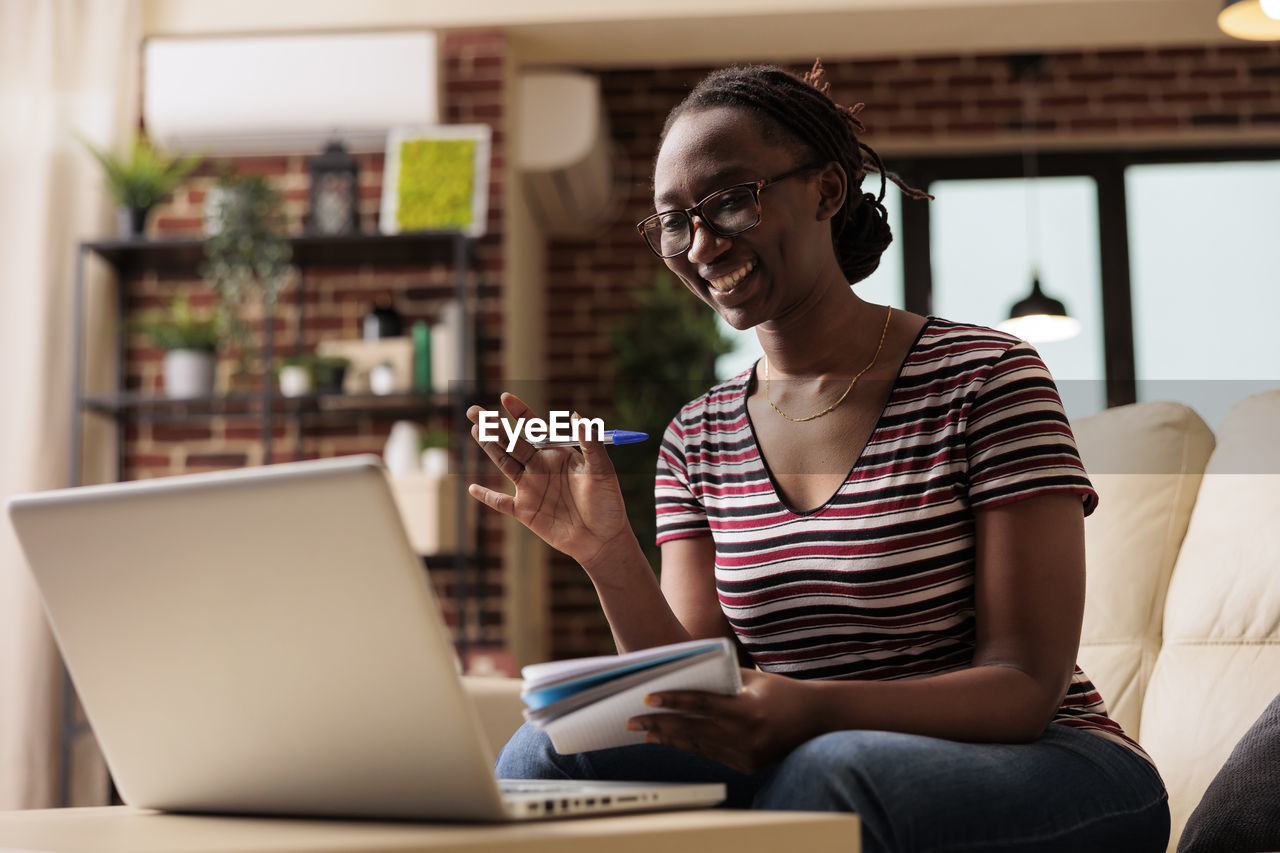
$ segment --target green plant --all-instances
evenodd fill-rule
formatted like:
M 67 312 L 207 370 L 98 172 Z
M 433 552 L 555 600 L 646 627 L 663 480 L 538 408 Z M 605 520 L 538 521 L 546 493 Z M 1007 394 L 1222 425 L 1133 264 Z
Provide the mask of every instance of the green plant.
M 341 356 L 316 356 L 312 364 L 313 379 L 318 387 L 336 392 L 341 390 L 341 384 L 346 370 L 351 366 L 351 359 Z
M 181 350 L 192 350 L 215 353 L 223 337 L 221 324 L 216 316 L 197 317 L 192 310 L 189 300 L 185 295 L 178 295 L 173 301 L 167 316 L 156 318 L 143 318 L 138 323 L 139 328 L 149 335 L 157 346 L 166 351 Z
M 732 342 L 720 331 L 715 313 L 686 290 L 664 266 L 657 270 L 652 285 L 638 291 L 634 308 L 624 314 L 610 336 L 615 355 L 614 407 L 617 427 L 648 432 L 650 441 L 611 450 L 631 524 L 652 563 L 657 564 L 658 552 L 653 542 L 655 533 L 654 476 L 661 436 L 681 407 L 716 384 L 715 360 L 732 349 Z
M 289 282 L 291 247 L 284 235 L 283 201 L 279 192 L 262 176 L 240 176 L 225 170 L 220 176 L 207 218 L 217 229 L 203 241 L 207 261 L 202 271 L 205 280 L 219 292 L 229 338 L 239 347 L 238 374 L 244 377 L 252 372 L 252 360 L 243 313 L 251 301 L 261 297 L 266 317 L 272 316 L 279 294 Z
M 325 369 L 332 370 L 341 369 L 346 370 L 351 364 L 351 360 L 343 356 L 318 356 L 314 358 L 316 366 Z
M 144 135 L 139 134 L 132 144 L 128 158 L 117 156 L 94 145 L 82 136 L 78 137 L 80 141 L 102 166 L 105 172 L 108 193 L 118 206 L 141 210 L 152 208 L 172 192 L 186 176 L 203 162 L 203 158 L 195 155 L 179 158 L 166 156 L 156 151 Z
M 430 427 L 422 432 L 419 443 L 419 447 L 420 451 L 435 448 L 448 448 L 450 443 L 450 435 L 448 431 L 439 427 Z
M 216 186 L 222 191 L 215 194 L 208 217 L 217 230 L 205 239 L 204 248 L 207 261 L 203 275 L 231 305 L 243 305 L 253 294 L 260 294 L 267 303 L 273 305 L 279 293 L 286 286 L 290 269 L 291 247 L 284 235 L 283 199 L 279 192 L 262 176 L 239 176 L 231 172 L 223 172 Z
M 400 171 L 398 186 L 397 225 L 406 231 L 464 227 L 472 223 L 472 201 L 474 181 L 475 140 L 418 139 L 402 141 L 399 151 Z

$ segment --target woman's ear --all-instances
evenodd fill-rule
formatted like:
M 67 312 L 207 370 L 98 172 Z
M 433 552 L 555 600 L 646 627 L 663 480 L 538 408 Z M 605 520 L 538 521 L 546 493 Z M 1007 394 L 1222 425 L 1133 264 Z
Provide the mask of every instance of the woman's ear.
M 818 175 L 817 184 L 819 191 L 818 221 L 830 220 L 843 206 L 848 193 L 848 180 L 846 172 L 838 162 L 831 161 L 822 168 Z

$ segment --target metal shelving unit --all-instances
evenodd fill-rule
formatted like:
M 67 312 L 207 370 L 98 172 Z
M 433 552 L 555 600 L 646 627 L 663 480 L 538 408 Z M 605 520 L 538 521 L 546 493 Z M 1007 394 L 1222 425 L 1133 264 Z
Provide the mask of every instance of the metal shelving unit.
M 465 424 L 465 408 L 478 391 L 478 270 L 473 241 L 459 232 L 429 232 L 397 235 L 298 236 L 291 238 L 291 264 L 300 271 L 299 292 L 306 292 L 308 270 L 369 267 L 450 268 L 454 273 L 454 298 L 463 309 L 464 323 L 457 345 L 458 365 L 474 364 L 477 377 L 459 377 L 448 393 L 356 394 L 314 394 L 286 399 L 264 377 L 260 391 L 230 393 L 203 398 L 177 399 L 125 389 L 127 377 L 125 322 L 130 279 L 145 273 L 195 278 L 205 260 L 203 240 L 102 240 L 79 242 L 75 277 L 72 338 L 74 351 L 73 410 L 111 418 L 117 423 L 116 478 L 125 471 L 125 426 L 137 422 L 191 424 L 227 416 L 255 419 L 260 423 L 264 463 L 271 463 L 275 422 L 285 420 L 294 426 L 294 457 L 301 458 L 307 427 L 347 423 L 354 420 L 445 417 L 454 425 Z M 87 264 L 95 256 L 113 268 L 119 282 L 115 307 L 117 358 L 116 392 L 86 393 L 83 372 Z M 457 512 L 457 542 L 466 544 L 458 551 L 424 556 L 424 569 L 453 567 L 456 573 L 456 610 L 455 643 L 463 661 L 470 641 L 468 619 L 471 568 L 485 563 L 480 533 L 466 530 L 467 513 Z M 74 693 L 68 679 L 64 693 L 61 801 L 67 804 L 71 748 L 85 725 L 74 718 Z M 466 503 L 466 474 L 478 469 L 479 449 L 468 439 L 455 442 L 459 507 Z M 79 485 L 82 448 L 79 423 L 71 431 L 69 486 Z M 263 359 L 269 365 L 275 352 L 274 322 L 263 322 Z M 303 339 L 305 301 L 300 297 L 295 340 Z

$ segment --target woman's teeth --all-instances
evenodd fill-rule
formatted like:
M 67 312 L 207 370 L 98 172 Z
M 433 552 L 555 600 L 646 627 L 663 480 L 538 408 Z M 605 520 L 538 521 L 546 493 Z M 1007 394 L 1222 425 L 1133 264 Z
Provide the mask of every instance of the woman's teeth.
M 756 265 L 755 261 L 751 261 L 738 269 L 726 275 L 716 278 L 708 280 L 708 284 L 714 289 L 722 292 L 730 290 L 740 281 L 754 269 Z

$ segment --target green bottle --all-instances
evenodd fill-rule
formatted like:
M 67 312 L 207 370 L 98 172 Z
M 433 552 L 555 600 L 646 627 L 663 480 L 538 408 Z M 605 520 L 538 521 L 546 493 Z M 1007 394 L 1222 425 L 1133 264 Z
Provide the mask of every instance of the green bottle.
M 412 337 L 414 353 L 414 389 L 423 393 L 430 393 L 432 386 L 430 327 L 425 321 L 419 320 L 412 325 Z

